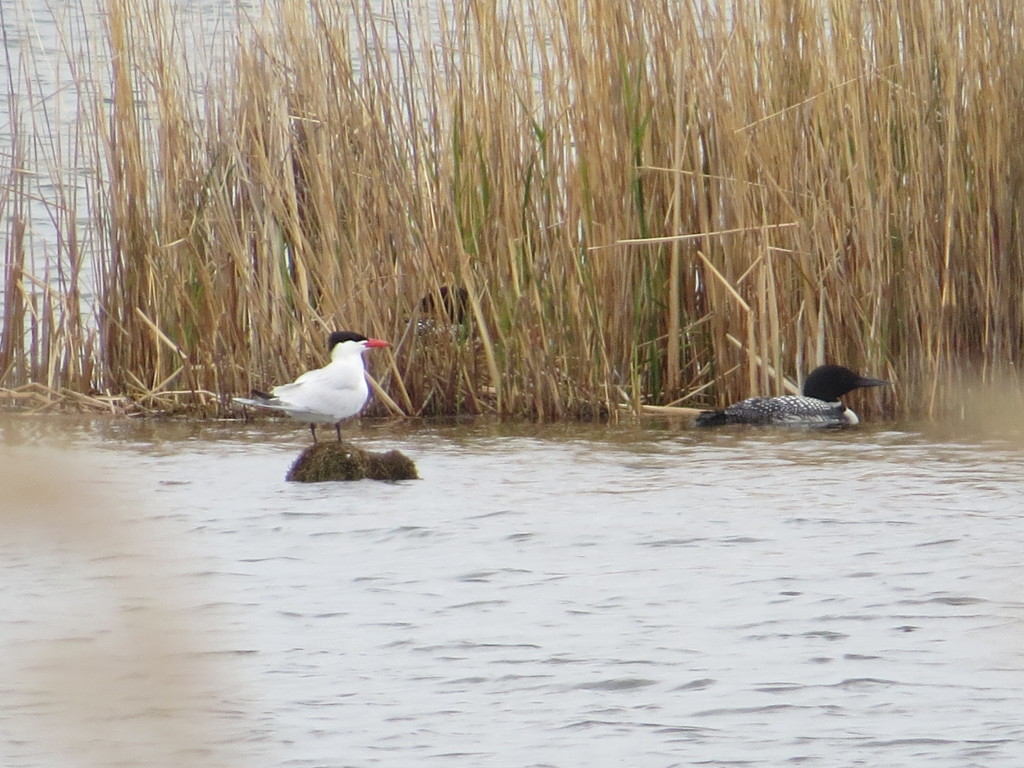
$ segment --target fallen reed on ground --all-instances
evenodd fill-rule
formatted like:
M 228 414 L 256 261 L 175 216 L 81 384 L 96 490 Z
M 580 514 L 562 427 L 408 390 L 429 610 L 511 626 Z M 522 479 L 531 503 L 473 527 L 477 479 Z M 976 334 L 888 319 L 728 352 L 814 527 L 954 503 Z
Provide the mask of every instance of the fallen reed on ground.
M 220 22 L 216 46 L 161 0 L 107 3 L 88 35 L 64 38 L 62 54 L 72 67 L 76 119 L 66 124 L 43 119 L 28 98 L 33 71 L 10 83 L 12 161 L 0 188 L 6 242 L 0 382 L 9 392 L 28 384 L 86 395 L 220 411 L 232 395 L 285 380 L 325 361 L 328 331 L 350 329 L 391 340 L 394 354 L 373 360 L 378 412 L 437 414 L 484 412 L 545 418 L 588 418 L 647 403 L 701 406 L 774 390 L 826 359 L 895 381 L 894 395 L 858 401 L 858 410 L 916 417 L 947 414 L 950 381 L 1001 376 L 1022 359 L 1024 240 L 1017 204 L 1024 178 L 1020 113 L 1024 107 L 1024 63 L 1015 44 L 1024 23 L 1011 2 L 854 4 L 830 0 L 684 3 L 528 0 L 501 11 L 488 2 L 441 3 L 436 16 L 391 4 L 379 9 L 337 0 L 277 0 Z M 27 228 L 31 205 L 53 212 L 55 250 L 34 254 Z M 45 167 L 52 196 L 39 200 L 30 168 Z M 461 297 L 456 312 L 446 311 L 443 289 Z

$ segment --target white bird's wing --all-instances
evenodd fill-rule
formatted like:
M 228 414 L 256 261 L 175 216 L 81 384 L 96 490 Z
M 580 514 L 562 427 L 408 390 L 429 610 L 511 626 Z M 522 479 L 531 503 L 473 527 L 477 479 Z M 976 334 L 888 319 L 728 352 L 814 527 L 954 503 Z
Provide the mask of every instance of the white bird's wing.
M 327 367 L 318 369 L 311 370 L 301 375 L 294 381 L 288 384 L 277 385 L 272 389 L 271 393 L 276 397 L 287 399 L 289 392 L 294 393 L 308 387 L 329 386 L 336 386 L 333 381 Z
M 357 355 L 355 358 L 342 356 L 323 368 L 312 370 L 301 375 L 293 382 L 274 387 L 265 399 L 254 393 L 253 399 L 237 398 L 239 402 L 285 412 L 294 418 L 312 423 L 334 423 L 359 413 L 369 397 L 369 389 L 361 357 Z
M 368 396 L 368 387 L 362 366 L 332 364 L 323 368 L 307 372 L 291 383 L 275 387 L 271 393 L 275 400 L 291 411 L 328 415 L 334 420 L 354 415 L 361 409 Z
M 303 393 L 327 390 L 342 391 L 360 391 L 365 384 L 365 377 L 362 369 L 353 370 L 350 375 L 342 375 L 338 369 L 328 366 L 323 368 L 309 371 L 298 377 L 294 382 L 274 387 L 271 394 L 276 398 L 288 401 L 294 398 L 301 397 Z
M 291 406 L 280 401 L 276 398 L 264 399 L 266 398 L 249 398 L 233 397 L 233 402 L 243 405 L 256 407 L 280 411 L 289 412 L 293 410 Z

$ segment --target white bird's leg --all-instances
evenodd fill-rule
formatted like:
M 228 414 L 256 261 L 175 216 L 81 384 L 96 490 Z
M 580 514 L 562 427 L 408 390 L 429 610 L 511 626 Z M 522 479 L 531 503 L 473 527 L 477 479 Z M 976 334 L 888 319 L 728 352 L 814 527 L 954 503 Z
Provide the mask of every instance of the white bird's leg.
M 341 442 L 340 425 L 340 419 L 339 421 L 335 423 L 336 435 L 337 433 L 337 439 L 339 443 Z
M 315 442 L 316 444 L 317 440 L 315 429 L 315 423 L 310 423 L 310 428 L 312 435 L 314 444 Z

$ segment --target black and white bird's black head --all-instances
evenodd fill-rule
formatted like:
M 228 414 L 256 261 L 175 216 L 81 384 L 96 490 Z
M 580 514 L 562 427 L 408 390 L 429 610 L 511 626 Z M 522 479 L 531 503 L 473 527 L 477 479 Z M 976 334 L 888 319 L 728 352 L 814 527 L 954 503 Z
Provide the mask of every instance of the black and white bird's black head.
M 888 381 L 876 378 L 864 377 L 845 367 L 833 365 L 823 365 L 813 370 L 808 376 L 803 386 L 802 392 L 805 397 L 809 397 L 828 402 L 836 402 L 843 395 L 855 389 L 860 388 L 883 386 L 889 385 Z

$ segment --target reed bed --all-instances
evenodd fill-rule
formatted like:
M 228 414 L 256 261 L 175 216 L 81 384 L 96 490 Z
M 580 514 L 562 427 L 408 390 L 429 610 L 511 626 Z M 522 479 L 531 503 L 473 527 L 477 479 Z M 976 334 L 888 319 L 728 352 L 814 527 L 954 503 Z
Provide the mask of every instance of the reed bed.
M 232 395 L 285 380 L 324 361 L 327 331 L 347 328 L 390 339 L 394 349 L 370 361 L 379 390 L 375 411 L 411 414 L 493 413 L 546 419 L 599 417 L 647 404 L 710 405 L 783 388 L 820 361 L 840 362 L 896 382 L 893 394 L 856 401 L 868 415 L 939 418 L 954 414 L 961 381 L 1002 380 L 1021 363 L 1024 325 L 1021 196 L 1024 177 L 1022 13 L 1013 2 L 846 3 L 838 0 L 517 2 L 363 3 L 338 0 L 277 0 L 229 17 L 216 42 L 193 33 L 163 0 L 111 0 L 86 35 L 63 42 L 78 118 L 67 126 L 47 125 L 20 95 L 32 76 L 8 81 L 13 149 L 0 194 L 6 236 L 0 369 L 7 392 L 26 385 L 221 413 Z M 37 195 L 27 187 L 25 146 L 73 149 L 75 162 L 49 165 L 54 196 Z M 54 212 L 55 251 L 32 255 L 25 227 L 30 205 Z M 457 314 L 445 310 L 443 290 L 465 297 Z

